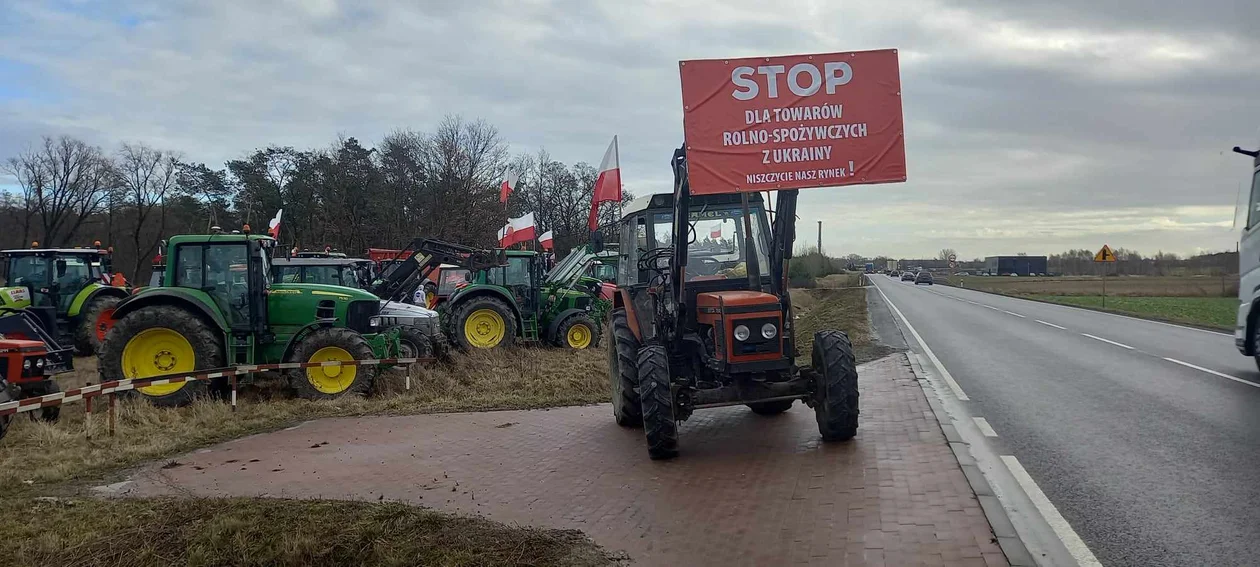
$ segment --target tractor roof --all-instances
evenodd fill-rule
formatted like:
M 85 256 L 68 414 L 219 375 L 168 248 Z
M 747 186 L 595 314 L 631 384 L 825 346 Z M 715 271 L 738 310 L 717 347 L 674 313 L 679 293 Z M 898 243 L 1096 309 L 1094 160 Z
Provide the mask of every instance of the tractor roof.
M 510 257 L 525 257 L 538 255 L 536 251 L 526 250 L 521 250 L 509 249 L 505 251 L 506 255 Z
M 671 192 L 640 197 L 629 202 L 623 207 L 622 218 L 650 209 L 672 209 L 674 204 L 674 196 Z M 693 195 L 691 199 L 692 207 L 704 205 L 718 206 L 739 205 L 741 201 L 739 194 L 713 194 L 711 195 Z M 760 192 L 751 192 L 748 197 L 751 205 L 760 205 L 763 201 Z
M 295 258 L 273 258 L 271 262 L 275 266 L 349 266 L 372 263 L 371 260 L 359 258 L 346 258 L 328 257 L 324 258 L 304 257 L 299 257 Z
M 170 238 L 170 244 L 195 243 L 216 243 L 243 242 L 249 240 L 258 240 L 275 241 L 270 236 L 255 234 L 244 234 L 220 233 L 214 234 L 178 235 Z
M 0 250 L 0 254 L 11 255 L 78 255 L 91 256 L 108 255 L 109 253 L 107 249 L 84 248 L 51 248 L 45 249 L 41 248 L 39 249 L 20 249 Z

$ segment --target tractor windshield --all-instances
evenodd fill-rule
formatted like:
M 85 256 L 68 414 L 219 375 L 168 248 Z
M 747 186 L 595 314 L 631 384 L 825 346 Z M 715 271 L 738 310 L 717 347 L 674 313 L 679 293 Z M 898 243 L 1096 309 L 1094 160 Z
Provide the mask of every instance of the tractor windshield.
M 37 288 L 45 288 L 49 286 L 52 280 L 50 276 L 50 263 L 47 258 L 36 256 L 10 256 L 7 273 L 8 285 L 17 286 L 29 286 Z
M 729 279 L 746 277 L 745 248 L 752 244 L 761 273 L 765 273 L 769 265 L 766 246 L 766 228 L 763 222 L 764 214 L 759 207 L 751 207 L 751 224 L 754 238 L 749 239 L 745 233 L 741 207 L 735 206 L 712 207 L 699 206 L 691 210 L 691 239 L 688 245 L 687 280 L 704 279 Z M 653 216 L 653 234 L 656 248 L 672 245 L 673 227 L 673 213 L 658 213 Z

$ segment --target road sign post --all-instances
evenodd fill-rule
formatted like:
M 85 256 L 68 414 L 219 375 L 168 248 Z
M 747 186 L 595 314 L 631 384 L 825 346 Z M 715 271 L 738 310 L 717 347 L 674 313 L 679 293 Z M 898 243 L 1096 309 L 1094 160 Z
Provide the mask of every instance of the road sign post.
M 1116 257 L 1108 245 L 1105 244 L 1094 257 L 1094 262 L 1102 264 L 1102 308 L 1105 309 L 1106 305 L 1106 288 L 1107 264 L 1117 262 Z

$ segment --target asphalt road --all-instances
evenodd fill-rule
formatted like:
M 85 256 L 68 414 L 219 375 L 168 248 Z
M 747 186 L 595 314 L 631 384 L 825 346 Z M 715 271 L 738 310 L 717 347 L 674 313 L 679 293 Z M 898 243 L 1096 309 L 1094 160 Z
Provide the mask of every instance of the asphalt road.
M 997 435 L 988 441 L 1003 455 L 1014 455 L 1103 565 L 1260 565 L 1260 375 L 1253 361 L 1236 352 L 1232 336 L 943 286 L 917 286 L 878 274 L 870 278 L 904 315 L 970 399 L 964 403 L 972 416 L 983 417 Z

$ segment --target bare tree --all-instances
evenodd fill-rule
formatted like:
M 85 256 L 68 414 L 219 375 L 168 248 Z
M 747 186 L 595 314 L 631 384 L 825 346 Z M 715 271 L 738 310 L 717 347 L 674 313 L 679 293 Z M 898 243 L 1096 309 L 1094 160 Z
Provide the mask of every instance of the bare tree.
M 956 251 L 951 248 L 946 248 L 942 249 L 938 252 L 937 260 L 948 261 L 951 256 L 956 256 Z
M 166 230 L 165 198 L 175 189 L 180 162 L 174 154 L 149 147 L 141 143 L 123 143 L 117 153 L 114 167 L 123 201 L 130 208 L 134 223 L 131 231 L 133 249 L 136 253 L 132 275 L 139 274 L 144 262 L 155 250 L 157 241 Z M 156 232 L 148 229 L 155 221 L 157 226 Z
M 44 137 L 41 146 L 9 160 L 7 170 L 17 179 L 28 214 L 39 218 L 42 238 L 51 246 L 63 245 L 72 241 L 88 218 L 102 211 L 110 186 L 114 179 L 110 164 L 99 149 L 75 138 L 64 136 L 56 139 Z M 29 220 L 25 231 L 30 235 Z

